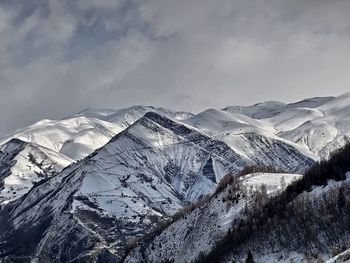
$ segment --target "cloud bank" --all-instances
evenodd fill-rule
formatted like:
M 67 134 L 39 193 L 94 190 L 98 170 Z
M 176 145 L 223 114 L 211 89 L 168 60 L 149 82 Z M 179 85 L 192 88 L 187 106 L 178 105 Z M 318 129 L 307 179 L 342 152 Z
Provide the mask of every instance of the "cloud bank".
M 88 107 L 104 107 L 119 108 L 136 104 L 163 106 L 176 109 L 199 110 L 203 107 L 220 107 L 239 104 L 251 104 L 259 101 L 270 100 L 294 101 L 305 97 L 335 95 L 348 91 L 350 82 L 350 1 L 342 0 L 293 0 L 289 1 L 277 0 L 219 0 L 55 0 L 0 0 L 0 135 L 43 118 L 60 118 Z

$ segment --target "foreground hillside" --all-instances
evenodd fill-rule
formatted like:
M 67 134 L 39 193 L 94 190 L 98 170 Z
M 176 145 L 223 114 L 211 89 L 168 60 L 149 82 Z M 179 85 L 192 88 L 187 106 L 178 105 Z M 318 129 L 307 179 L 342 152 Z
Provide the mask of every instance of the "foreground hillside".
M 302 175 L 296 174 L 264 173 L 258 173 L 242 175 L 238 178 L 229 175 L 224 178 L 213 195 L 183 210 L 176 215 L 173 223 L 166 227 L 159 233 L 136 248 L 131 250 L 124 262 L 136 262 L 193 262 L 200 259 L 216 246 L 226 235 L 232 231 L 232 225 L 237 221 L 244 217 L 244 214 L 247 210 L 255 201 L 264 202 L 263 198 L 267 199 L 268 195 L 272 196 L 280 193 L 285 186 L 302 177 Z
M 299 262 L 323 261 L 349 248 L 349 230 L 350 217 L 348 210 L 350 206 L 349 200 L 350 172 L 350 145 L 347 145 L 343 150 L 335 154 L 328 162 L 324 162 L 316 166 L 306 173 L 304 177 L 288 186 L 285 191 L 269 200 L 262 207 L 254 206 L 248 211 L 246 219 L 233 226 L 233 231 L 220 241 L 212 251 L 200 260 L 204 262 L 222 262 L 243 261 L 248 250 L 252 253 L 258 262 L 288 262 L 292 260 Z

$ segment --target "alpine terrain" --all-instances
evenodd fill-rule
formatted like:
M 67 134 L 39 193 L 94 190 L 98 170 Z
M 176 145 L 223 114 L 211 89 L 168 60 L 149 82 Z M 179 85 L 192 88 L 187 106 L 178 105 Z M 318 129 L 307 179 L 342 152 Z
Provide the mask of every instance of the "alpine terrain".
M 350 138 L 350 93 L 336 97 L 312 98 L 289 104 L 273 101 L 247 106 L 230 106 L 223 109 L 209 109 L 197 114 L 147 106 L 135 106 L 121 110 L 103 109 L 89 109 L 61 120 L 43 120 L 6 136 L 0 140 L 0 262 L 213 262 L 306 262 L 326 260 L 336 262 L 347 257 L 350 247 L 349 222 Z

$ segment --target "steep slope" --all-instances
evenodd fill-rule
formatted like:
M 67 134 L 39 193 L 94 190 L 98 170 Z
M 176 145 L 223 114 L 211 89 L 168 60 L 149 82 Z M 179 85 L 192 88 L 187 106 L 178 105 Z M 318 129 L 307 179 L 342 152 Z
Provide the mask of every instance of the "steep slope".
M 101 262 L 118 261 L 129 244 L 134 243 L 134 238 L 143 236 L 155 226 L 157 222 L 165 219 L 190 202 L 213 191 L 221 178 L 228 172 L 241 170 L 246 166 L 260 164 L 268 165 L 277 164 L 277 169 L 296 171 L 303 170 L 313 163 L 312 159 L 299 153 L 296 149 L 280 142 L 264 141 L 263 148 L 257 150 L 257 156 L 253 161 L 237 153 L 223 142 L 215 140 L 191 127 L 152 112 L 150 112 L 113 138 L 109 143 L 83 160 L 70 166 L 57 175 L 36 186 L 27 194 L 9 205 L 2 211 L 3 229 L 0 233 L 0 257 L 15 261 L 17 259 L 30 260 L 34 259 L 40 262 L 64 262 L 68 261 L 87 262 L 100 259 Z
M 21 141 L 17 139 L 10 140 L 7 144 L 0 146 L 0 181 L 3 182 L 4 178 L 11 174 L 11 168 L 16 164 L 15 157 L 23 150 L 25 146 L 25 142 Z M 3 183 L 1 183 L 1 187 L 3 187 Z

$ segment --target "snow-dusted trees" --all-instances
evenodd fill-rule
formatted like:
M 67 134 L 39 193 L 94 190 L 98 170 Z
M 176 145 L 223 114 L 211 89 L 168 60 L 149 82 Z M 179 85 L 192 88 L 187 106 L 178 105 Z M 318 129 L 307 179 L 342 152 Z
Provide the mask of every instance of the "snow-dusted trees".
M 346 172 L 350 171 L 350 145 L 346 145 L 343 150 L 335 153 L 328 163 L 324 161 L 316 165 L 307 172 L 301 180 L 294 182 L 278 195 L 268 198 L 266 202 L 262 202 L 255 206 L 248 207 L 244 217 L 240 221 L 235 220 L 232 229 L 207 256 L 204 262 L 221 262 L 223 258 L 232 258 L 245 256 L 241 253 L 249 248 L 253 251 L 279 251 L 283 249 L 303 253 L 310 253 L 312 257 L 317 258 L 319 252 L 336 247 L 340 250 L 350 247 L 350 216 L 349 212 L 350 206 L 350 182 L 344 182 Z M 312 195 L 307 193 L 319 185 L 320 194 Z M 341 181 L 328 188 L 323 188 L 330 180 Z M 260 189 L 260 195 L 264 193 L 264 189 Z
M 280 180 L 280 184 L 282 192 L 286 187 L 286 183 L 285 178 L 283 175 Z

